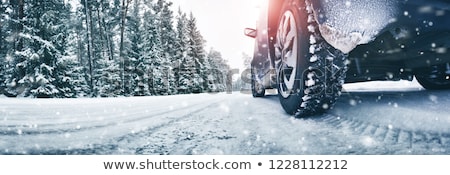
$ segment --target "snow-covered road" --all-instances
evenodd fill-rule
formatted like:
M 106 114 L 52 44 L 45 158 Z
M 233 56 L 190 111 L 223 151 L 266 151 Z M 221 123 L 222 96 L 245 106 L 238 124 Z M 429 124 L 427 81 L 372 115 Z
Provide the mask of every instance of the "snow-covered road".
M 351 85 L 346 87 L 335 108 L 320 116 L 302 119 L 297 119 L 285 114 L 278 101 L 278 97 L 274 94 L 261 98 L 253 98 L 249 95 L 236 92 L 232 94 L 203 94 L 155 97 L 143 97 L 104 99 L 16 99 L 0 98 L 0 154 L 183 154 L 338 154 L 450 154 L 450 91 L 426 91 L 416 87 L 405 89 L 398 89 L 388 86 L 386 90 L 379 86 L 374 89 L 360 88 Z

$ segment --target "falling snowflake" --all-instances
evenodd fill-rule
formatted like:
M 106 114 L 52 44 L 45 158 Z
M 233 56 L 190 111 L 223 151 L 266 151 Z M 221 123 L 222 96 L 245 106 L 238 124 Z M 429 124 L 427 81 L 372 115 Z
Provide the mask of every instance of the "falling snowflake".
M 358 105 L 357 104 L 356 100 L 352 99 L 349 101 L 350 106 L 351 105 L 354 106 Z
M 430 101 L 432 101 L 434 103 L 438 103 L 438 97 L 434 95 L 430 95 L 429 97 Z

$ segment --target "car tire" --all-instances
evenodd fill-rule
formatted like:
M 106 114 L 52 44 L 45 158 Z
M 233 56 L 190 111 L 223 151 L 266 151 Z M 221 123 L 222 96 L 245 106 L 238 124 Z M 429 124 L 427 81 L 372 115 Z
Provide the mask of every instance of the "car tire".
M 277 34 L 275 38 L 275 57 L 274 59 L 277 70 L 277 84 L 278 94 L 282 107 L 288 113 L 300 117 L 305 117 L 321 113 L 327 109 L 332 107 L 340 94 L 344 81 L 347 68 L 346 63 L 346 55 L 329 45 L 321 36 L 312 10 L 312 6 L 308 0 L 289 0 L 284 2 L 278 23 Z
M 253 67 L 251 70 L 251 88 L 253 97 L 264 97 L 265 95 L 265 88 L 256 78 L 255 71 Z
M 416 74 L 415 76 L 418 81 L 425 89 L 432 90 L 437 90 L 450 89 L 450 63 L 446 63 L 448 64 L 444 64 L 427 67 L 416 70 Z

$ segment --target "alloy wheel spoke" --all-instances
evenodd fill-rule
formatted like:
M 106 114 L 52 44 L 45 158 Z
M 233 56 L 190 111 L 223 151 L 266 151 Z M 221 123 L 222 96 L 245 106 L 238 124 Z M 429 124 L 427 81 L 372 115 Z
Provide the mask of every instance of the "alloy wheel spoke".
M 278 29 L 276 46 L 278 51 L 277 57 L 278 59 L 274 62 L 279 65 L 280 81 L 280 93 L 283 97 L 288 98 L 292 94 L 295 83 L 296 74 L 297 70 L 297 41 L 298 37 L 295 19 L 291 11 L 287 11 L 284 15 L 281 21 Z

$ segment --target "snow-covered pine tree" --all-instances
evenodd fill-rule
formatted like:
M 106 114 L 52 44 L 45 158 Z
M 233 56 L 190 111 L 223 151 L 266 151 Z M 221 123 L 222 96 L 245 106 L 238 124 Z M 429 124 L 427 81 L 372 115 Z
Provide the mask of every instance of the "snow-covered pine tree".
M 183 74 L 185 70 L 181 69 L 182 68 L 182 64 L 185 63 L 187 57 L 188 45 L 189 40 L 187 35 L 188 31 L 187 26 L 187 15 L 181 11 L 179 7 L 177 18 L 176 31 L 176 37 L 175 48 L 177 48 L 176 57 L 177 58 L 175 64 L 176 62 L 174 69 L 174 74 L 176 82 L 177 90 L 179 94 L 182 94 L 191 93 L 188 91 L 190 88 L 186 79 L 188 79 L 188 77 L 184 77 L 182 76 L 187 76 Z
M 155 70 L 153 74 L 158 80 L 153 82 L 157 90 L 157 94 L 162 95 L 167 95 L 176 94 L 176 83 L 173 71 L 176 55 L 175 42 L 176 35 L 173 26 L 173 13 L 170 8 L 172 3 L 165 0 L 159 0 L 153 5 L 153 10 L 156 16 L 157 30 L 158 35 L 161 45 L 157 45 L 162 52 L 160 60 L 159 65 Z
M 36 89 L 32 89 L 31 92 L 37 97 L 73 97 L 77 94 L 74 91 L 74 87 L 71 83 L 72 79 L 67 74 L 74 64 L 73 62 L 68 62 L 62 58 L 66 55 L 68 31 L 68 23 L 70 20 L 70 6 L 65 4 L 63 0 L 55 0 L 51 1 L 49 0 L 41 3 L 35 3 L 37 9 L 30 9 L 30 13 L 36 13 L 37 20 L 41 20 L 41 24 L 37 23 L 35 28 L 38 30 L 35 34 L 37 39 L 40 38 L 43 40 L 38 48 L 37 53 L 44 52 L 41 56 L 41 65 L 39 65 L 39 72 L 35 66 L 36 77 L 42 76 L 46 78 L 41 80 L 42 82 L 49 81 L 49 84 L 44 85 L 36 78 L 38 84 Z M 36 12 L 31 12 L 32 11 L 37 11 L 42 10 L 43 14 Z M 53 93 L 57 91 L 57 95 Z
M 117 56 L 119 52 L 114 50 L 115 46 L 121 43 L 114 44 L 113 38 L 120 38 L 120 16 L 121 0 L 101 0 L 95 1 L 81 0 L 79 11 L 82 12 L 81 18 L 83 19 L 82 28 L 84 28 L 83 37 L 81 37 L 82 45 L 85 45 L 86 51 L 86 59 L 82 59 L 82 63 L 86 67 L 87 77 L 91 90 L 90 96 L 101 96 L 105 97 L 123 95 L 122 86 L 121 71 L 117 72 L 116 67 L 121 64 L 119 55 Z M 108 84 L 114 81 L 114 85 Z M 116 88 L 119 88 L 119 93 Z
M 1 66 L 0 64 L 0 97 L 3 94 L 5 94 L 4 90 L 6 89 L 6 64 L 2 64 Z M 5 58 L 4 56 L 0 56 L 0 62 L 5 63 L 7 63 Z
M 24 2 L 18 0 L 14 1 L 0 0 L 0 11 L 0 60 L 3 64 L 0 67 L 0 93 L 9 96 L 16 96 L 15 88 L 7 88 L 7 84 L 8 86 L 15 85 L 14 82 L 8 85 L 13 76 L 19 76 L 20 72 L 14 72 L 18 70 L 15 68 L 16 62 L 22 60 L 15 59 L 16 50 L 22 50 L 23 43 L 22 38 L 18 36 L 23 31 L 23 26 L 21 23 L 24 16 Z M 11 93 L 8 92 L 11 91 Z
M 151 95 L 156 95 L 156 90 L 153 82 L 159 78 L 154 75 L 154 72 L 157 72 L 156 69 L 159 64 L 159 59 L 161 58 L 162 52 L 160 47 L 161 43 L 158 33 L 156 16 L 153 11 L 151 0 L 149 3 L 145 3 L 147 7 L 143 17 L 143 30 L 141 31 L 142 35 L 142 53 L 139 59 L 141 63 L 138 70 L 144 74 L 141 77 L 143 83 L 147 82 L 147 85 L 143 85 L 142 84 L 143 88 L 148 87 L 148 93 Z M 142 89 L 143 93 L 147 93 L 145 89 Z M 147 81 L 144 77 L 148 77 Z
M 100 63 L 103 77 L 102 75 L 101 78 L 106 81 L 101 81 L 103 85 L 108 87 L 110 92 L 107 96 L 115 96 L 124 95 L 125 81 L 125 74 L 123 74 L 123 77 L 120 76 L 123 69 L 121 69 L 122 60 L 120 56 L 120 48 L 121 44 L 120 41 L 114 41 L 113 37 L 114 38 L 121 38 L 121 31 L 122 17 L 127 17 L 128 16 L 128 12 L 123 16 L 123 6 L 127 11 L 126 5 L 128 8 L 132 1 L 128 0 L 126 1 L 124 7 L 123 5 L 124 1 L 120 0 L 103 0 L 103 17 L 101 17 L 102 25 L 103 32 L 105 36 L 103 42 L 107 48 L 108 53 L 109 53 L 107 58 L 103 58 Z M 129 48 L 129 40 L 125 36 L 125 30 L 124 33 L 124 49 L 125 47 Z M 128 25 L 127 21 L 125 21 L 125 25 Z M 124 30 L 128 27 L 124 26 Z M 127 65 L 129 65 L 127 61 Z
M 142 59 L 144 57 L 139 57 L 137 61 L 136 62 L 134 82 L 134 90 L 133 95 L 136 96 L 147 96 L 151 95 L 149 85 L 149 79 L 148 68 L 149 70 L 148 60 Z
M 149 95 L 148 86 L 148 75 L 146 75 L 146 70 L 145 70 L 148 66 L 147 62 L 143 59 L 142 60 L 141 54 L 143 54 L 142 45 L 143 47 L 142 26 L 143 26 L 141 22 L 142 18 L 141 13 L 144 7 L 140 0 L 134 0 L 128 22 L 129 28 L 127 31 L 128 44 L 129 48 L 127 48 L 129 64 L 126 66 L 126 70 L 125 79 L 130 84 L 125 86 L 125 94 L 129 95 L 140 96 L 144 96 Z
M 92 96 L 93 88 L 90 83 L 90 79 L 89 62 L 90 64 L 89 58 L 90 54 L 89 54 L 87 45 L 88 37 L 88 33 L 86 29 L 86 19 L 85 10 L 82 5 L 77 7 L 72 7 L 76 9 L 70 14 L 72 14 L 68 23 L 69 31 L 68 47 L 66 51 L 68 56 L 64 58 L 67 62 L 68 66 L 67 75 L 71 77 L 71 83 L 74 87 L 76 97 L 88 97 Z
M 120 72 L 122 89 L 121 94 L 126 96 L 130 94 L 131 93 L 130 82 L 131 78 L 130 77 L 130 73 L 128 69 L 129 69 L 131 61 L 128 56 L 128 51 L 127 42 L 129 45 L 128 39 L 125 35 L 126 29 L 127 31 L 128 14 L 132 0 L 120 0 L 122 1 L 120 13 L 120 19 L 121 23 L 120 24 L 120 33 L 119 54 L 121 71 Z
M 6 53 L 6 31 L 7 33 L 6 26 L 7 26 L 6 23 L 8 17 L 9 19 L 9 15 L 6 11 L 8 6 L 8 4 L 6 1 L 0 0 L 0 58 L 1 60 L 0 61 L 5 61 Z M 1 62 L 3 63 L 5 62 Z
M 85 96 L 90 93 L 89 87 L 85 78 L 86 75 L 84 71 L 84 67 L 80 63 L 81 56 L 78 52 L 79 48 L 79 42 L 78 38 L 80 38 L 79 33 L 80 22 L 77 18 L 76 12 L 71 11 L 72 7 L 67 2 L 65 5 L 66 12 L 60 15 L 64 16 L 63 19 L 60 30 L 59 32 L 64 33 L 64 42 L 63 47 L 60 49 L 62 56 L 56 60 L 55 74 L 56 86 L 59 92 L 57 97 L 66 98 L 73 98 L 81 96 Z M 62 41 L 61 38 L 57 38 L 58 41 Z
M 60 90 L 65 93 L 63 97 L 70 98 L 75 97 L 89 97 L 91 91 L 88 83 L 86 80 L 86 74 L 84 66 L 80 66 L 82 65 L 78 62 L 79 61 L 72 58 L 74 57 L 68 57 L 64 59 L 64 64 L 59 66 L 67 66 L 66 71 L 65 73 L 67 78 L 63 79 L 63 83 L 67 83 L 67 84 L 66 88 L 70 86 L 74 88 L 70 92 L 65 89 Z
M 207 89 L 208 85 L 206 81 L 205 80 L 207 77 L 205 72 L 206 70 L 205 64 L 206 54 L 204 49 L 205 41 L 203 37 L 197 27 L 196 20 L 196 19 L 193 14 L 191 12 L 187 23 L 188 33 L 188 40 L 189 38 L 188 46 L 188 50 L 187 55 L 188 59 L 193 59 L 194 63 L 194 68 L 193 68 L 196 74 L 194 74 L 193 79 L 194 77 L 193 83 L 194 85 L 193 90 L 196 92 L 202 92 Z
M 118 22 L 112 22 L 117 21 L 118 15 L 113 13 L 120 7 L 113 6 L 111 0 L 98 0 L 96 3 L 94 0 L 93 5 L 94 9 L 93 12 L 94 13 L 93 20 L 96 24 L 95 25 L 97 29 L 95 32 L 98 36 L 98 47 L 97 49 L 100 53 L 102 59 L 106 59 L 113 60 L 114 58 L 114 52 L 113 50 L 114 48 L 111 36 L 114 36 L 114 32 L 117 31 L 113 29 L 118 25 Z
M 179 78 L 179 85 L 180 93 L 189 94 L 187 93 L 197 92 L 201 92 L 201 85 L 198 80 L 199 76 L 197 69 L 195 67 L 195 62 L 196 62 L 194 58 L 188 55 L 182 60 L 180 67 Z
M 11 76 L 7 81 L 8 85 L 7 90 L 11 95 L 18 96 L 47 97 L 61 97 L 60 89 L 65 88 L 63 83 L 60 83 L 61 79 L 57 78 L 57 73 L 65 71 L 63 67 L 58 67 L 57 62 L 63 57 L 66 44 L 66 39 L 68 34 L 63 21 L 68 21 L 69 10 L 62 0 L 33 1 L 25 2 L 20 0 L 18 3 L 18 18 L 17 22 L 21 27 L 16 31 L 18 39 L 16 41 L 17 48 L 15 47 L 11 62 L 14 67 L 10 70 Z
M 6 80 L 6 65 L 8 64 L 1 64 L 0 67 L 0 95 L 4 94 L 4 91 L 6 87 L 5 78 Z M 5 63 L 7 63 L 4 55 L 0 55 L 0 62 Z
M 222 92 L 226 90 L 227 80 L 227 76 L 230 70 L 230 69 L 226 62 L 222 57 L 221 53 L 211 48 L 209 52 L 208 51 L 207 61 L 210 65 L 210 69 L 206 70 L 207 74 L 206 74 L 208 78 L 207 81 L 208 81 L 209 89 L 212 92 Z
M 3 46 L 4 53 L 6 57 L 6 67 L 4 71 L 7 76 L 4 81 L 5 88 L 3 93 L 8 96 L 16 96 L 25 90 L 25 87 L 18 87 L 21 85 L 16 82 L 24 77 L 25 72 L 23 64 L 19 64 L 25 61 L 24 57 L 17 55 L 18 51 L 22 51 L 23 47 L 23 39 L 18 35 L 23 32 L 24 5 L 24 1 L 13 1 L 3 2 L 2 0 L 2 4 L 5 8 L 4 15 L 2 15 L 3 19 L 7 21 L 1 25 L 3 29 L 2 34 L 6 34 Z
M 63 57 L 58 60 L 57 59 L 55 70 L 55 85 L 59 93 L 55 96 L 53 97 L 66 98 L 73 98 L 78 97 L 78 92 L 76 87 L 77 85 L 81 85 L 83 84 L 78 84 L 77 79 L 75 78 L 80 78 L 79 72 L 77 72 L 78 65 L 74 57 L 66 56 L 68 57 Z
M 8 4 L 6 1 L 0 0 L 0 62 L 4 64 L 0 64 L 0 95 L 4 94 L 4 90 L 6 87 L 5 78 L 6 80 L 6 73 L 7 63 L 6 56 L 7 52 L 6 41 L 6 35 L 7 31 L 6 26 L 7 26 L 6 22 L 9 17 L 8 13 L 6 12 Z
M 103 97 L 116 97 L 123 94 L 122 92 L 121 79 L 120 74 L 121 70 L 120 63 L 116 60 L 101 59 L 98 63 L 99 67 L 95 69 L 95 74 L 98 75 L 98 81 L 95 82 L 97 82 L 95 91 L 98 92 L 98 96 Z
M 92 10 L 91 6 L 92 6 L 90 2 L 86 0 L 80 0 L 81 5 L 77 10 L 77 17 L 81 20 L 78 34 L 80 35 L 79 40 L 79 58 L 81 65 L 85 67 L 86 78 L 88 82 L 90 90 L 90 96 L 96 96 L 95 88 L 94 71 L 93 44 L 92 39 L 93 41 L 92 24 Z M 85 49 L 83 49 L 81 45 L 85 45 Z M 87 57 L 84 60 L 84 54 Z
M 91 91 L 86 77 L 88 75 L 86 71 L 86 67 L 84 63 L 86 58 L 86 54 L 84 45 L 82 44 L 85 33 L 82 24 L 81 12 L 75 9 L 71 13 L 70 20 L 66 21 L 65 24 L 67 27 L 67 32 L 69 33 L 67 41 L 67 46 L 63 58 L 57 62 L 57 66 L 64 68 L 65 71 L 57 73 L 57 78 L 60 79 L 62 84 L 65 84 L 64 88 L 60 89 L 62 96 L 66 98 L 83 97 L 89 96 Z

